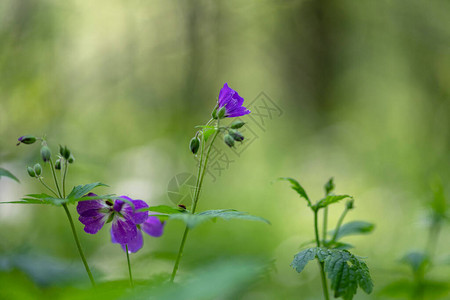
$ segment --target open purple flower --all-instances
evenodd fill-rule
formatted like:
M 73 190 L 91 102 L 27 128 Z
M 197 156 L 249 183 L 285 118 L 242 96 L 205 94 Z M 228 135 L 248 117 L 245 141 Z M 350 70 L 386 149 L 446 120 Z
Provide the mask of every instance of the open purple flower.
M 112 226 L 111 233 L 115 241 L 123 245 L 127 244 L 136 239 L 138 232 L 137 225 L 145 222 L 148 217 L 148 212 L 140 212 L 137 210 L 148 207 L 147 203 L 141 200 L 134 200 L 125 196 L 121 196 L 125 201 L 118 199 L 113 203 L 111 200 L 102 200 L 104 199 L 80 201 L 77 205 L 77 212 L 80 214 L 79 221 L 85 225 L 84 229 L 86 233 L 95 234 L 108 222 L 112 222 Z M 96 194 L 90 193 L 86 196 L 96 196 Z M 134 209 L 130 204 L 131 202 L 134 206 Z
M 126 244 L 122 244 L 117 241 L 113 232 L 111 231 L 112 242 L 115 243 L 121 244 L 122 249 L 126 252 L 126 245 L 128 248 L 128 252 L 134 253 L 141 249 L 143 245 L 143 236 L 141 231 L 143 231 L 149 235 L 155 237 L 159 237 L 163 234 L 163 230 L 165 223 L 160 221 L 157 217 L 153 216 L 149 216 L 145 222 L 136 226 L 138 230 L 135 238 Z
M 243 106 L 244 99 L 234 90 L 228 87 L 228 83 L 225 83 L 219 94 L 218 104 L 217 111 L 218 111 L 223 107 L 225 107 L 225 117 L 237 117 L 245 115 L 250 113 L 250 110 Z

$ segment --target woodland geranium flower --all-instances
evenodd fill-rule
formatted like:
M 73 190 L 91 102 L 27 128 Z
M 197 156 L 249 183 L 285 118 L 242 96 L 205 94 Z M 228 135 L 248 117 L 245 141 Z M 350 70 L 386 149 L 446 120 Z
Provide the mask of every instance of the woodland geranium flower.
M 218 111 L 223 107 L 225 107 L 225 113 L 224 117 L 237 117 L 245 115 L 250 113 L 250 110 L 243 106 L 244 99 L 234 90 L 228 87 L 228 83 L 225 83 L 219 94 L 218 104 L 217 111 Z
M 140 212 L 137 210 L 149 207 L 147 203 L 141 200 L 134 200 L 125 196 L 121 196 L 125 201 L 118 199 L 113 202 L 110 200 L 102 200 L 104 199 L 80 201 L 77 205 L 77 212 L 80 214 L 79 221 L 85 225 L 84 230 L 90 234 L 95 234 L 103 227 L 106 222 L 111 222 L 112 224 L 111 234 L 114 241 L 122 245 L 125 245 L 136 239 L 140 232 L 138 232 L 137 225 L 145 222 L 148 217 L 148 212 Z M 90 193 L 86 196 L 97 196 L 96 194 Z M 134 209 L 130 204 L 131 202 L 134 206 Z
M 141 249 L 143 245 L 143 236 L 141 232 L 142 230 L 149 235 L 155 237 L 159 237 L 163 234 L 163 230 L 165 223 L 160 221 L 157 217 L 153 216 L 149 216 L 144 223 L 136 225 L 137 229 L 138 229 L 136 237 L 127 244 L 122 244 L 117 241 L 113 232 L 111 231 L 112 242 L 115 243 L 121 244 L 122 249 L 126 252 L 126 247 L 128 247 L 128 252 L 134 253 Z

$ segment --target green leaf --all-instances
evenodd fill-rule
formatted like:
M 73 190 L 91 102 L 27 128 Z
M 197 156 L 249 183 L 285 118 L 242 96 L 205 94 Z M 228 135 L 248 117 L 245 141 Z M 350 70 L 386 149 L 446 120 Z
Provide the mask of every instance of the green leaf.
M 335 178 L 331 177 L 328 182 L 324 185 L 325 193 L 327 195 L 328 195 L 334 190 L 335 186 L 333 181 L 334 179 Z
M 100 186 L 108 186 L 108 185 L 98 182 L 88 184 L 75 186 L 67 197 L 68 198 L 72 199 L 72 200 L 81 198 L 93 189 Z
M 214 127 L 212 128 L 207 128 L 203 129 L 203 134 L 205 143 L 206 143 L 211 135 L 215 133 L 216 129 Z
M 226 220 L 239 219 L 257 221 L 266 222 L 264 223 L 270 224 L 269 221 L 261 217 L 250 215 L 248 213 L 235 210 L 231 209 L 221 209 L 217 210 L 212 210 L 206 211 L 199 213 L 194 214 L 186 212 L 182 213 L 175 213 L 169 215 L 169 220 L 172 219 L 182 220 L 189 228 L 193 228 L 202 223 L 208 220 L 213 220 L 219 218 Z
M 22 198 L 23 199 L 18 201 L 0 202 L 0 204 L 49 204 L 59 206 L 63 204 L 63 203 L 67 203 L 69 201 L 66 199 L 56 198 L 47 194 L 43 193 L 39 194 L 29 194 Z
M 15 176 L 9 171 L 3 168 L 0 168 L 0 180 L 2 176 L 10 178 L 18 182 L 20 182 L 18 178 Z
M 316 258 L 318 248 L 314 247 L 315 248 L 310 248 L 302 251 L 298 253 L 294 256 L 294 260 L 292 261 L 291 265 L 298 273 L 302 272 L 307 263 L 312 260 Z
M 165 205 L 159 205 L 157 206 L 153 206 L 146 208 L 141 209 L 138 211 L 148 211 L 157 213 L 168 214 L 173 214 L 182 213 L 186 211 L 180 209 Z
M 341 226 L 338 233 L 336 237 L 336 241 L 345 236 L 359 234 L 366 234 L 372 232 L 376 226 L 372 223 L 363 221 L 351 221 Z M 330 236 L 334 234 L 334 230 L 330 232 Z
M 316 207 L 318 209 L 326 207 L 331 204 L 336 203 L 343 199 L 347 198 L 351 198 L 351 196 L 347 195 L 329 195 L 316 202 L 318 203 L 313 206 Z
M 303 198 L 308 202 L 308 206 L 312 207 L 311 202 L 306 192 L 300 184 L 299 182 L 292 178 L 286 177 L 282 177 L 278 179 L 281 180 L 285 180 L 290 182 L 291 184 L 291 188 L 294 190 Z
M 415 273 L 416 272 L 420 270 L 418 269 L 423 269 L 428 265 L 430 261 L 428 256 L 425 253 L 412 251 L 406 254 L 402 257 L 400 261 L 409 265 Z

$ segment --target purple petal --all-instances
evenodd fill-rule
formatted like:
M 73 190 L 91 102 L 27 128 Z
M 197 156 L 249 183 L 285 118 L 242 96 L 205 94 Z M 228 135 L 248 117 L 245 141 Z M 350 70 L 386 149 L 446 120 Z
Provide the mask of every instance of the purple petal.
M 139 231 L 138 230 L 136 237 L 127 244 L 122 244 L 121 245 L 123 251 L 126 251 L 126 245 L 128 246 L 128 249 L 129 253 L 134 253 L 141 249 L 143 245 L 143 237 L 141 232 Z M 111 237 L 112 243 L 116 243 L 119 244 L 115 238 L 113 233 L 111 229 Z
M 126 244 L 128 243 L 135 238 L 137 234 L 137 230 L 136 225 L 131 221 L 126 219 L 120 218 L 118 218 L 112 221 L 112 234 L 113 234 L 116 241 L 121 244 Z
M 107 207 L 106 203 L 102 200 L 101 199 L 97 200 L 93 200 L 79 201 L 77 204 L 77 212 L 81 215 L 90 210 L 99 210 L 102 208 Z M 93 193 L 90 193 L 85 196 L 97 196 L 97 195 Z
M 242 106 L 230 112 L 227 112 L 227 117 L 237 117 L 245 115 L 251 113 L 251 111 L 246 108 Z
M 155 237 L 160 237 L 163 233 L 165 222 L 161 222 L 156 216 L 149 216 L 146 221 L 142 224 L 142 230 L 149 235 Z
M 81 216 L 79 217 L 79 221 L 83 224 L 85 225 L 84 230 L 86 233 L 93 234 L 97 233 L 103 226 L 105 223 L 107 219 L 108 215 L 99 213 L 97 215 L 89 217 Z
M 233 91 L 231 88 L 229 88 L 227 83 L 226 82 L 221 90 L 220 89 L 218 103 L 219 104 L 219 108 L 225 106 L 225 105 L 230 98 L 231 98 Z
M 135 224 L 139 224 L 144 223 L 148 216 L 148 212 L 144 211 L 145 212 L 138 212 L 138 210 L 149 207 L 147 203 L 145 201 L 141 200 L 134 200 L 130 198 L 125 196 L 121 196 L 121 197 L 130 201 L 134 204 L 134 210 L 127 202 L 122 208 L 122 212 L 121 212 L 124 216 L 126 218 L 133 221 Z

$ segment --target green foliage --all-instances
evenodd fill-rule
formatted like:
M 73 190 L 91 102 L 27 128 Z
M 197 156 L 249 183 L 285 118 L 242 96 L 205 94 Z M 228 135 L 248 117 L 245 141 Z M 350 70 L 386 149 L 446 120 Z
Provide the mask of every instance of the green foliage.
M 67 197 L 67 198 L 74 199 L 80 198 L 82 197 L 95 188 L 101 186 L 106 186 L 108 185 L 98 182 L 88 184 L 75 186 L 72 190 Z
M 170 206 L 164 205 L 159 205 L 157 206 L 153 206 L 146 208 L 138 210 L 141 211 L 148 211 L 157 213 L 168 214 L 172 214 L 184 212 L 185 211 L 178 208 L 175 208 Z
M 186 212 L 173 213 L 169 215 L 169 220 L 182 220 L 189 228 L 193 228 L 204 222 L 208 220 L 215 220 L 218 218 L 226 220 L 237 219 L 256 221 L 260 221 L 269 224 L 271 223 L 269 221 L 261 217 L 251 215 L 245 212 L 238 211 L 233 209 L 220 209 L 216 210 L 210 210 L 194 214 Z
M 427 266 L 430 262 L 429 257 L 425 253 L 412 251 L 408 253 L 402 257 L 400 261 L 407 264 L 412 268 L 413 272 L 423 271 Z
M 318 209 L 327 207 L 328 206 L 331 204 L 336 203 L 343 199 L 347 198 L 351 198 L 351 196 L 347 195 L 329 195 L 317 202 L 313 207 L 314 208 L 318 210 Z
M 373 285 L 367 265 L 363 260 L 346 250 L 320 248 L 314 247 L 302 251 L 295 256 L 291 266 L 299 272 L 303 270 L 307 263 L 315 258 L 324 264 L 326 275 L 331 281 L 331 287 L 334 292 L 334 297 L 341 297 L 346 300 L 351 300 L 356 293 L 358 285 L 363 291 L 369 294 L 373 291 Z
M 345 236 L 359 234 L 366 234 L 371 232 L 374 230 L 375 226 L 374 224 L 369 222 L 363 221 L 351 221 L 341 226 L 336 236 L 336 241 L 340 239 Z M 334 234 L 334 231 L 331 231 L 330 234 Z
M 306 192 L 299 182 L 292 178 L 288 177 L 282 177 L 278 179 L 281 180 L 285 180 L 290 182 L 291 184 L 291 188 L 294 190 L 303 198 L 308 202 L 308 206 L 312 206 L 311 202 Z
M 2 176 L 3 177 L 7 177 L 14 180 L 18 182 L 20 182 L 18 178 L 15 176 L 9 171 L 3 168 L 0 168 L 0 180 Z

